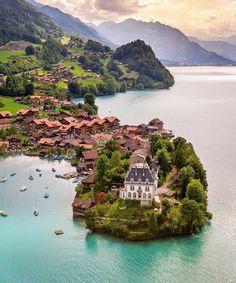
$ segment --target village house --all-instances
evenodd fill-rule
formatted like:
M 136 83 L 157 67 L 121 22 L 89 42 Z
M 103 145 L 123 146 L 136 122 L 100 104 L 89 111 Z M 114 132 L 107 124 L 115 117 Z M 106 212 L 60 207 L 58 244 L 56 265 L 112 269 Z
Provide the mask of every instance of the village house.
M 84 217 L 87 210 L 95 206 L 95 202 L 94 202 L 90 200 L 82 200 L 79 198 L 75 198 L 73 204 L 72 202 L 73 212 L 73 218 L 80 217 Z
M 11 137 L 10 135 L 7 139 L 7 140 L 9 143 L 9 147 L 13 149 L 21 148 L 21 141 L 20 137 L 19 137 L 16 135 L 12 135 Z
M 6 129 L 10 127 L 11 127 L 12 121 L 11 119 L 0 119 L 0 129 Z
M 85 168 L 88 169 L 94 169 L 95 165 L 96 167 L 96 162 L 98 158 L 98 154 L 97 151 L 93 150 L 88 150 L 83 152 L 83 160 L 85 163 Z
M 155 199 L 156 191 L 158 184 L 158 173 L 156 169 L 151 170 L 148 165 L 148 164 L 137 163 L 133 165 L 132 164 L 127 174 L 125 179 L 124 186 L 120 191 L 120 198 L 126 199 L 139 200 L 142 206 L 150 206 L 154 200 Z
M 0 114 L 0 119 L 5 119 L 14 117 L 13 116 L 13 114 L 9 111 L 1 111 Z
M 98 133 L 94 135 L 93 138 L 98 146 L 103 146 L 114 137 L 110 134 L 102 133 Z
M 9 148 L 9 141 L 0 141 L 0 148 L 7 148 L 5 149 Z

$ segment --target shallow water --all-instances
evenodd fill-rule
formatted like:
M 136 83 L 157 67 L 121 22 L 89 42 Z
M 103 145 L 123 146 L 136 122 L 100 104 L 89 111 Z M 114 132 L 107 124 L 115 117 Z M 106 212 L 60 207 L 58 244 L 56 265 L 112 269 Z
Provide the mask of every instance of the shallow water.
M 59 173 L 69 172 L 70 166 L 66 162 L 51 164 L 47 161 L 32 157 L 11 157 L 0 162 L 0 176 L 7 175 L 14 170 L 18 173 L 4 184 L 0 184 L 0 197 L 4 198 L 4 206 L 9 212 L 8 218 L 0 218 L 0 282 L 130 282 L 236 282 L 236 177 L 235 173 L 236 163 L 236 68 L 200 67 L 198 68 L 171 68 L 177 84 L 169 90 L 130 92 L 110 97 L 97 99 L 100 115 L 116 115 L 125 123 L 137 124 L 158 117 L 164 121 L 167 127 L 173 129 L 176 134 L 184 136 L 193 143 L 207 170 L 209 185 L 209 207 L 214 215 L 212 222 L 198 236 L 165 239 L 147 243 L 128 243 L 99 235 L 90 235 L 81 223 L 72 220 L 71 204 L 74 194 L 74 185 L 69 181 L 56 179 L 50 169 L 54 166 Z M 43 199 L 44 186 L 49 186 L 50 199 Z M 63 229 L 65 234 L 61 236 L 54 236 L 55 229 Z M 23 185 L 28 185 L 29 189 L 23 194 L 17 190 Z M 39 178 L 35 171 L 36 167 L 42 168 L 43 177 Z M 40 212 L 38 217 L 33 217 L 33 210 L 37 206 Z M 28 181 L 29 173 L 35 176 L 34 182 Z

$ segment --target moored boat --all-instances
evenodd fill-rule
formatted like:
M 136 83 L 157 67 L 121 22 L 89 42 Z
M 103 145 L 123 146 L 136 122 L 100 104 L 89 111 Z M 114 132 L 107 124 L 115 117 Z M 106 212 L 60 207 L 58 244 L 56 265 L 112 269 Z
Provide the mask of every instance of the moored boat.
M 6 182 L 7 180 L 8 179 L 4 176 L 5 177 L 1 177 L 0 182 Z
M 16 175 L 16 172 L 11 172 L 13 173 L 10 173 L 11 178 L 12 177 Z
M 54 168 L 52 168 L 52 172 L 56 172 L 56 169 Z
M 27 189 L 26 185 L 25 187 L 24 185 L 21 189 L 20 187 L 20 192 L 25 192 Z
M 47 193 L 45 193 L 44 196 L 45 199 L 49 198 L 49 194 Z
M 42 177 L 42 173 L 39 173 L 39 177 Z
M 7 217 L 8 215 L 8 213 L 6 211 L 2 210 L 1 209 L 0 214 L 2 217 Z
M 39 213 L 38 209 L 35 209 L 34 212 L 34 216 L 38 216 L 39 214 Z
M 29 176 L 29 180 L 32 180 L 30 181 L 34 180 L 33 176 L 31 176 L 33 175 Z
M 37 168 L 36 167 L 36 172 L 41 172 L 41 169 Z

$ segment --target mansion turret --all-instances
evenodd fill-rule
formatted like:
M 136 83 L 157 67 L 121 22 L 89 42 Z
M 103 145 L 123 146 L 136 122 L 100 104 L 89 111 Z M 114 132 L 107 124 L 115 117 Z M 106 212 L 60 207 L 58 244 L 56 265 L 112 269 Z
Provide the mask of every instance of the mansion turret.
M 151 205 L 154 199 L 155 199 L 156 191 L 158 184 L 158 172 L 156 168 L 150 169 L 148 165 L 149 164 L 138 163 L 137 164 L 133 164 L 130 168 L 127 174 L 125 179 L 124 186 L 125 187 L 120 190 L 120 198 L 126 199 L 130 199 L 139 200 L 142 206 L 147 206 Z

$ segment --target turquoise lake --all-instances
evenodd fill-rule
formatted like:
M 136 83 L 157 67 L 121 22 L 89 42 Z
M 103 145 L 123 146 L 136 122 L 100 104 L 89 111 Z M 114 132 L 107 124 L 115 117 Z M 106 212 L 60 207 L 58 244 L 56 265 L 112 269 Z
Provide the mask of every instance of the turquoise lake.
M 50 162 L 34 157 L 17 156 L 0 159 L 0 176 L 6 175 L 8 179 L 6 183 L 0 183 L 0 209 L 4 208 L 10 213 L 7 218 L 0 217 L 0 282 L 20 282 L 24 283 L 33 282 L 97 282 L 139 282 L 202 282 L 236 282 L 236 128 L 236 67 L 190 67 L 188 68 L 170 68 L 174 75 L 176 83 L 170 90 L 130 92 L 109 97 L 101 97 L 96 100 L 100 116 L 115 115 L 120 118 L 122 123 L 137 124 L 148 121 L 153 118 L 158 117 L 164 121 L 167 128 L 172 129 L 176 135 L 183 136 L 192 142 L 207 171 L 209 187 L 209 209 L 213 214 L 213 219 L 199 235 L 189 237 L 171 238 L 145 243 L 130 243 L 99 235 L 91 235 L 79 221 L 73 221 L 71 205 L 74 195 L 74 184 L 70 181 L 56 179 L 51 170 L 54 166 L 59 174 L 73 170 L 67 162 Z M 59 237 L 54 234 L 55 229 L 63 229 L 65 234 Z M 35 217 L 32 213 L 36 206 L 39 210 L 39 216 Z M 22 194 L 19 190 L 25 184 L 29 189 Z M 43 176 L 39 178 L 36 168 L 42 169 Z M 50 195 L 48 199 L 42 198 L 46 190 Z M 16 171 L 16 176 L 9 177 L 11 171 Z M 31 173 L 34 177 L 33 181 L 27 180 Z

